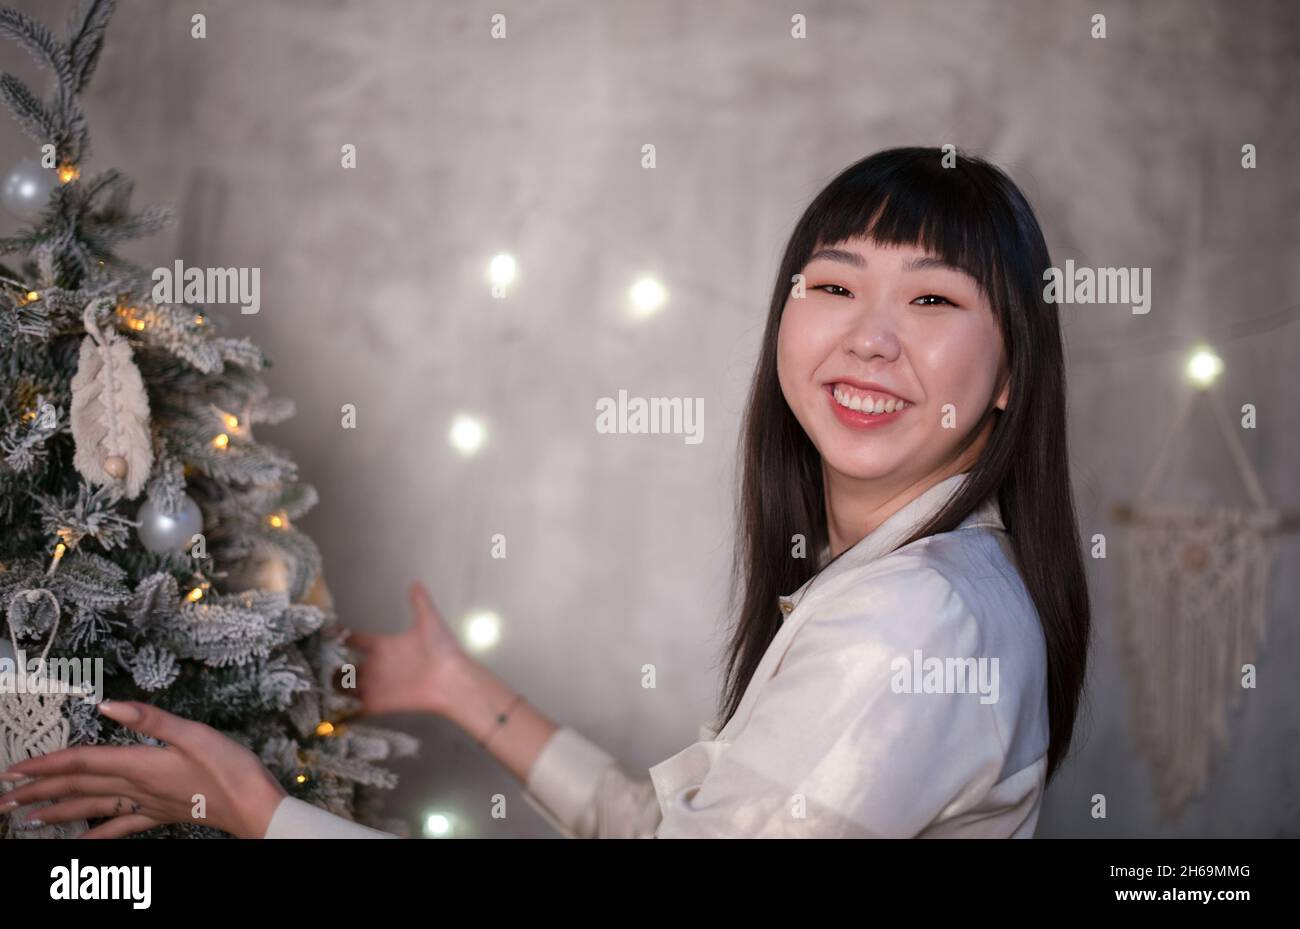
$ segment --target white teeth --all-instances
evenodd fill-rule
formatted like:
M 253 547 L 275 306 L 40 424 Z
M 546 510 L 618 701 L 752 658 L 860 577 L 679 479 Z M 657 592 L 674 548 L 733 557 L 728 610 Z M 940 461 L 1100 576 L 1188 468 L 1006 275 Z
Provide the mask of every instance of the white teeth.
M 875 415 L 900 411 L 908 406 L 908 402 L 894 398 L 877 398 L 870 395 L 864 395 L 851 394 L 842 387 L 837 385 L 832 392 L 837 403 L 849 409 Z

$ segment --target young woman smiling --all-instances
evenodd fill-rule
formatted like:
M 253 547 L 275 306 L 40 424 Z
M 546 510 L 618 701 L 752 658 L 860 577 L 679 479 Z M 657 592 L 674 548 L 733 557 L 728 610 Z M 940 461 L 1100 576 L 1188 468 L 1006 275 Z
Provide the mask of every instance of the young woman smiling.
M 809 205 L 788 243 L 777 278 L 745 418 L 735 579 L 740 597 L 717 722 L 703 726 L 698 741 L 638 776 L 574 730 L 547 718 L 461 649 L 418 583 L 411 591 L 417 621 L 400 636 L 354 635 L 366 655 L 357 688 L 367 713 L 418 710 L 444 715 L 468 731 L 524 784 L 524 797 L 565 835 L 579 837 L 1031 837 L 1045 787 L 1069 749 L 1084 679 L 1089 633 L 1089 604 L 1067 465 L 1065 374 L 1057 309 L 1042 299 L 1042 275 L 1052 261 L 1025 196 L 1002 171 L 977 158 L 922 147 L 879 152 L 846 168 Z M 11 806 L 55 799 L 38 813 L 44 822 L 105 818 L 88 836 L 117 836 L 190 817 L 193 794 L 206 795 L 208 823 L 243 837 L 384 836 L 290 797 L 251 753 L 210 728 L 135 702 L 103 706 L 107 716 L 168 743 L 165 747 L 76 747 L 13 766 L 10 778 L 35 778 L 9 794 Z

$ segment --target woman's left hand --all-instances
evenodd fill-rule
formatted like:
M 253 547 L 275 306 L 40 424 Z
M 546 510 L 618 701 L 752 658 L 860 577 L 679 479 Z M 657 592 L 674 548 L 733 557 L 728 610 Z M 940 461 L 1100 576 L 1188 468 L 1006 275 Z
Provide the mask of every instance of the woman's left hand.
M 0 775 L 5 780 L 36 779 L 0 796 L 0 814 L 10 813 L 18 807 L 45 799 L 53 804 L 27 814 L 39 825 L 93 818 L 113 817 L 82 835 L 86 838 L 116 838 L 177 821 L 209 825 L 241 838 L 262 838 L 277 807 L 287 793 L 252 751 L 209 726 L 174 715 L 146 703 L 107 700 L 99 706 L 100 712 L 126 727 L 168 743 L 162 746 L 77 746 L 19 762 Z

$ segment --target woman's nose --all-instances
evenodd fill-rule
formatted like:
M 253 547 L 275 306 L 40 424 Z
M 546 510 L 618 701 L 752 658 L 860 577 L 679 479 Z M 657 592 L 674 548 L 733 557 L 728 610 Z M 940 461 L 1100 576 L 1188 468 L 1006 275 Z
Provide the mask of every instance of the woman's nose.
M 899 356 L 901 346 L 897 335 L 895 314 L 887 307 L 881 304 L 864 301 L 850 328 L 845 334 L 843 345 L 845 352 L 867 360 L 879 356 L 890 362 Z

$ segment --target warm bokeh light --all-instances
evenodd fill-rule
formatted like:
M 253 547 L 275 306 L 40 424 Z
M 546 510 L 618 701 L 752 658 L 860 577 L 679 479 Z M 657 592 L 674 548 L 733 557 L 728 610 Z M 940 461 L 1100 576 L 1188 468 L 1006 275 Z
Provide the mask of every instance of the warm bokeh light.
M 1223 369 L 1223 364 L 1220 358 L 1207 348 L 1200 348 L 1194 352 L 1187 364 L 1187 375 L 1196 385 L 1203 388 L 1208 387 L 1215 381 Z
M 498 615 L 489 611 L 478 611 L 465 618 L 464 627 L 465 638 L 468 645 L 472 650 L 479 652 L 486 650 L 492 647 L 499 641 L 501 622 Z
M 440 812 L 431 812 L 425 816 L 424 835 L 430 838 L 438 838 L 447 837 L 452 834 L 452 819 L 450 815 Z
M 491 283 L 494 287 L 507 287 L 515 281 L 517 274 L 517 264 L 513 256 L 502 252 L 493 257 L 489 263 L 488 276 Z
M 486 430 L 481 421 L 474 417 L 462 413 L 454 419 L 449 434 L 449 440 L 454 448 L 466 456 L 470 456 L 476 453 L 482 446 L 486 438 Z
M 663 306 L 667 299 L 667 291 L 663 284 L 651 277 L 642 277 L 633 284 L 629 292 L 629 299 L 633 316 L 643 318 L 653 315 Z

